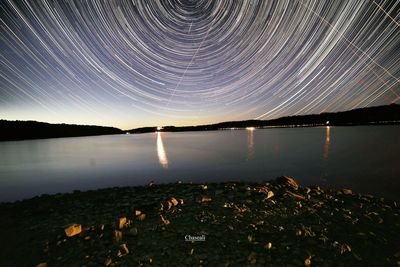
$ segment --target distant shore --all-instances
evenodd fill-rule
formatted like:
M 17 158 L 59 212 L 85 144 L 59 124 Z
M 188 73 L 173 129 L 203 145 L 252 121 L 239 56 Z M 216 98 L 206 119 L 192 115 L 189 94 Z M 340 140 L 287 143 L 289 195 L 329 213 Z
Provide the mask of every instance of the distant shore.
M 170 132 L 201 131 L 213 131 L 218 130 L 264 128 L 275 128 L 308 127 L 331 126 L 349 126 L 372 125 L 400 125 L 400 105 L 396 104 L 355 109 L 347 111 L 305 115 L 290 116 L 267 120 L 254 120 L 232 121 L 204 125 L 190 126 L 172 126 L 144 127 L 128 130 L 127 133 L 135 134 L 153 132 L 157 131 Z
M 260 183 L 242 182 L 231 182 L 202 184 L 180 183 L 160 185 L 151 184 L 147 186 L 112 188 L 92 191 L 40 196 L 28 200 L 0 204 L 0 228 L 2 240 L 0 252 L 0 266 L 164 266 L 173 263 L 177 266 L 207 266 L 211 265 L 230 266 L 315 266 L 394 266 L 400 259 L 400 206 L 394 201 L 354 193 L 349 188 L 337 191 L 322 189 L 316 186 L 302 188 L 293 178 L 281 177 L 274 180 Z
M 272 128 L 312 127 L 329 126 L 350 126 L 373 125 L 400 125 L 400 105 L 395 104 L 388 105 L 355 109 L 347 111 L 305 115 L 288 116 L 275 119 L 265 120 L 259 120 L 255 119 L 251 120 L 233 121 L 222 122 L 213 124 L 190 126 L 161 126 L 143 127 L 127 130 L 123 130 L 113 127 L 89 125 L 61 124 L 52 124 L 43 122 L 31 121 L 14 121 L 0 120 L 0 141 L 9 141 L 50 138 L 90 136 L 118 134 L 135 134 L 157 132 L 155 131 L 170 132 L 209 131 L 239 129 Z

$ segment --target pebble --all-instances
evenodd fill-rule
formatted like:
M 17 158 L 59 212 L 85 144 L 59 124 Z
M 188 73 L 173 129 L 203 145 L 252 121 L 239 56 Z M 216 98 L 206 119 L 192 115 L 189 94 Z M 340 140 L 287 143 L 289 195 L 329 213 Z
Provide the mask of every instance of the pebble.
M 79 224 L 71 224 L 71 225 L 64 229 L 65 233 L 68 237 L 71 237 L 76 235 L 82 232 L 82 226 Z

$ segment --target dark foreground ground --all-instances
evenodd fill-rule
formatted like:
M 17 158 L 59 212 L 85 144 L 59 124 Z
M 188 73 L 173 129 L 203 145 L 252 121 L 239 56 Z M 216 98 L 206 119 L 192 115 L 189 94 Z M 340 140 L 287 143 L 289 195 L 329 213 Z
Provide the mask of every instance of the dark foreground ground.
M 353 193 L 349 190 L 333 191 L 324 191 L 317 187 L 299 187 L 294 180 L 282 177 L 274 181 L 262 183 L 251 183 L 185 184 L 151 185 L 144 187 L 114 188 L 102 190 L 39 197 L 16 203 L 0 204 L 0 266 L 398 266 L 400 259 L 400 209 L 396 202 Z M 185 235 L 204 236 L 205 241 L 185 242 Z M 77 225 L 68 228 L 72 223 Z

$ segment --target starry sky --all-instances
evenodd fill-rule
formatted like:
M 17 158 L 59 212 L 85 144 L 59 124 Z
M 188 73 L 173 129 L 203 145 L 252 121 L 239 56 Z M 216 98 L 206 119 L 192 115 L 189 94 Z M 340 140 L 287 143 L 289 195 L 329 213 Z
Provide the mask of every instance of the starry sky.
M 132 0 L 74 1 L 48 0 L 26 1 L 0 0 L 0 118 L 12 120 L 32 120 L 67 123 L 107 125 L 127 129 L 144 126 L 165 125 L 192 125 L 242 119 L 270 119 L 283 116 L 338 111 L 400 102 L 400 1 L 372 0 L 348 1 L 298 0 L 277 1 L 225 0 L 168 0 L 162 1 Z

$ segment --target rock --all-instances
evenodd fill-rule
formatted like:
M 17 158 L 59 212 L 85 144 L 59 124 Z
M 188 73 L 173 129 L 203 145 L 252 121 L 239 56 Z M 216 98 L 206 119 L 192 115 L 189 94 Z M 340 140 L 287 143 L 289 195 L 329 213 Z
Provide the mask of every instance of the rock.
M 200 185 L 199 187 L 203 190 L 207 190 L 208 188 L 208 186 L 206 185 Z
M 308 267 L 311 266 L 311 257 L 309 257 L 305 259 L 304 264 L 304 265 Z
M 176 206 L 180 203 L 173 197 L 172 196 L 171 200 L 170 200 L 174 207 L 175 206 Z
M 161 219 L 165 225 L 169 225 L 170 223 L 170 221 L 169 220 L 165 218 L 160 214 Z
M 274 193 L 272 191 L 268 191 L 266 199 L 267 198 L 268 199 L 274 196 Z
M 212 198 L 208 196 L 203 196 L 200 202 L 202 203 L 211 202 L 212 200 Z
M 299 185 L 293 178 L 286 176 L 280 176 L 282 177 L 278 177 L 276 180 L 277 183 L 286 185 L 291 187 L 296 190 L 298 189 Z
M 63 230 L 65 231 L 65 232 L 68 237 L 71 237 L 76 235 L 82 232 L 82 226 L 79 224 L 72 224 Z
M 127 234 L 133 236 L 139 235 L 138 234 L 138 229 L 135 227 L 131 227 L 133 228 L 130 228 Z
M 116 242 L 119 242 L 122 238 L 122 231 L 117 230 L 116 229 L 114 234 Z
M 119 229 L 121 229 L 125 226 L 127 222 L 127 218 L 126 217 L 123 217 L 119 218 Z
M 107 258 L 104 264 L 106 265 L 104 266 L 108 266 L 112 263 L 112 259 L 111 258 Z
M 289 197 L 302 200 L 306 199 L 306 197 L 302 195 L 293 193 L 294 192 L 287 191 L 286 193 Z
M 346 244 L 342 244 L 340 248 L 340 253 L 342 254 L 347 252 L 351 252 L 352 251 L 350 245 Z
M 247 258 L 247 259 L 250 263 L 251 264 L 256 264 L 257 260 L 256 257 L 257 259 L 257 254 L 255 252 L 251 252 Z
M 120 246 L 123 251 L 122 257 L 123 256 L 129 253 L 129 250 L 126 244 L 124 243 L 120 245 Z
M 341 192 L 345 195 L 352 195 L 353 194 L 352 190 L 348 189 L 342 189 Z

